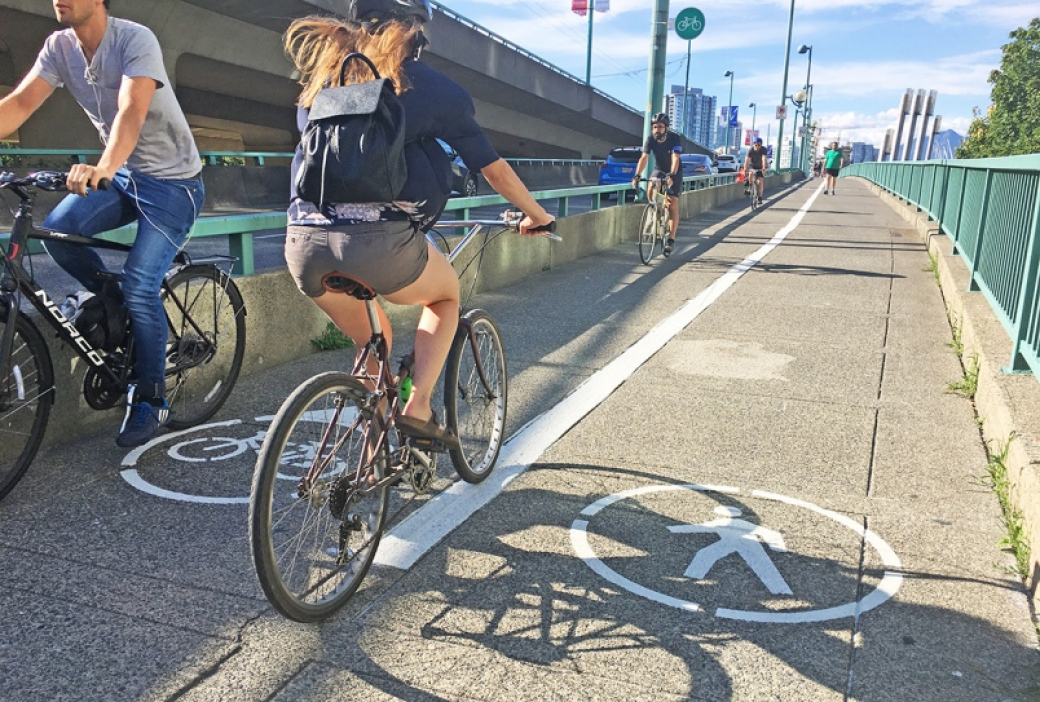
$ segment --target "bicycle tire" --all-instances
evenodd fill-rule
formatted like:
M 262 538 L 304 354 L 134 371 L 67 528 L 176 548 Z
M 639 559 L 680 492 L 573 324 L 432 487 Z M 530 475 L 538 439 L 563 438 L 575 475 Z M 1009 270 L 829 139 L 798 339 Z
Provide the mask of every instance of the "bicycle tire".
M 495 465 L 503 442 L 508 400 L 508 375 L 504 348 L 498 327 L 486 311 L 475 309 L 466 314 L 449 351 L 444 388 L 446 420 L 459 439 L 462 449 L 449 451 L 458 475 L 468 483 L 480 483 L 489 476 Z M 476 363 L 478 355 L 487 384 L 481 379 Z M 472 342 L 466 326 L 472 328 L 473 338 Z
M 314 622 L 325 618 L 350 601 L 370 568 L 384 528 L 389 502 L 389 487 L 370 488 L 368 493 L 356 492 L 346 480 L 370 469 L 376 483 L 384 477 L 390 458 L 385 440 L 379 452 L 362 466 L 367 427 L 376 428 L 379 419 L 362 420 L 359 407 L 369 393 L 357 379 L 345 373 L 329 372 L 309 378 L 284 401 L 267 433 L 254 470 L 249 509 L 249 529 L 252 558 L 261 587 L 275 609 L 288 618 L 302 622 Z M 311 464 L 318 449 L 332 462 L 308 493 L 299 496 L 297 479 Z M 357 529 L 344 532 L 344 517 L 352 516 Z M 340 496 L 340 517 L 334 514 L 337 491 Z M 347 563 L 337 563 L 341 553 L 351 554 Z M 322 449 L 322 438 L 328 430 L 330 439 Z
M 200 264 L 185 267 L 172 276 L 162 294 L 169 329 L 166 376 L 168 401 L 170 405 L 169 427 L 175 430 L 191 427 L 210 419 L 223 405 L 233 388 L 242 367 L 245 349 L 245 308 L 241 294 L 232 279 L 215 266 Z
M 654 256 L 659 239 L 657 230 L 658 224 L 658 219 L 655 215 L 656 207 L 651 203 L 646 205 L 640 218 L 639 231 L 639 249 L 641 261 L 645 264 L 649 265 Z
M 0 386 L 7 391 L 0 395 L 0 499 L 4 498 L 22 478 L 38 451 L 44 435 L 54 397 L 54 382 L 51 358 L 42 334 L 22 312 L 15 312 L 15 329 L 8 375 L 0 380 Z M 0 336 L 10 317 L 7 309 L 0 309 Z

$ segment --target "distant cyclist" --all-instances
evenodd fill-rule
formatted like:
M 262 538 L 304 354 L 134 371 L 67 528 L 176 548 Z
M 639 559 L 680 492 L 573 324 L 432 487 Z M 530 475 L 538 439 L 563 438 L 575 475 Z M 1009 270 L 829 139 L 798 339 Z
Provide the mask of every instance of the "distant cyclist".
M 764 198 L 764 173 L 768 166 L 768 160 L 767 151 L 764 147 L 762 138 L 758 137 L 754 142 L 746 157 L 744 167 L 746 190 L 750 193 L 750 187 L 757 185 L 759 192 L 760 199 Z M 752 177 L 755 181 L 752 185 Z
M 653 152 L 655 161 L 654 177 L 666 177 L 668 182 L 667 195 L 667 202 L 669 214 L 669 237 L 663 252 L 666 257 L 674 250 L 674 244 L 679 218 L 678 201 L 681 166 L 680 155 L 682 151 L 681 142 L 678 135 L 668 130 L 670 118 L 664 113 L 659 113 L 652 118 L 651 133 L 647 138 L 633 178 L 633 186 L 636 187 L 640 176 L 647 164 L 648 155 Z M 652 183 L 648 193 L 649 199 L 653 197 Z M 666 166 L 669 170 L 665 171 Z

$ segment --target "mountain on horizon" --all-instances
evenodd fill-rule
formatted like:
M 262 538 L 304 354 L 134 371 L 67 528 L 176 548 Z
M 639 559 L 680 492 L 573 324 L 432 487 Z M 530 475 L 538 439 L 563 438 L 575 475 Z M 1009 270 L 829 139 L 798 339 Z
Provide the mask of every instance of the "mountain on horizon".
M 966 138 L 951 129 L 941 131 L 935 135 L 935 140 L 932 149 L 931 160 L 954 159 L 956 150 Z M 914 154 L 916 149 L 916 139 L 911 139 L 907 153 Z M 924 143 L 926 149 L 928 143 L 926 139 Z M 922 154 L 923 160 L 926 154 Z

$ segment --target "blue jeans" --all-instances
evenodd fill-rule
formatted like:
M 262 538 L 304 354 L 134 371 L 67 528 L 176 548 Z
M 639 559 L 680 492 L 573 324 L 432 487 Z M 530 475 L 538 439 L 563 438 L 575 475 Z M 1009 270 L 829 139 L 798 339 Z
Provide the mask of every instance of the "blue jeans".
M 205 197 L 201 179 L 165 180 L 122 169 L 116 173 L 110 190 L 89 192 L 86 197 L 70 194 L 45 218 L 44 229 L 88 237 L 138 221 L 137 234 L 122 271 L 122 292 L 131 318 L 136 355 L 134 370 L 140 397 L 162 397 L 165 393 L 165 373 L 168 326 L 159 293 L 163 278 L 199 214 Z M 64 242 L 48 241 L 45 248 L 58 264 L 91 292 L 100 293 L 103 282 L 95 274 L 104 268 L 101 258 L 94 249 Z

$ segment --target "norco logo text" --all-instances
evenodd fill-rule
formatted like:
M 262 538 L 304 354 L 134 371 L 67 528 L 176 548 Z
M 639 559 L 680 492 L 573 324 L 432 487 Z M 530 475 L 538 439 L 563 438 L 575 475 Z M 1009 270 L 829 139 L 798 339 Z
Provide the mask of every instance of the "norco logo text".
M 41 301 L 51 315 L 65 330 L 69 334 L 76 345 L 96 367 L 104 366 L 104 361 L 100 355 L 91 346 L 75 327 L 73 323 L 69 321 L 51 299 L 47 295 L 44 290 L 39 290 L 34 293 Z

